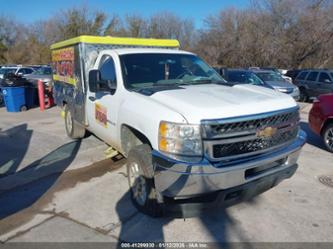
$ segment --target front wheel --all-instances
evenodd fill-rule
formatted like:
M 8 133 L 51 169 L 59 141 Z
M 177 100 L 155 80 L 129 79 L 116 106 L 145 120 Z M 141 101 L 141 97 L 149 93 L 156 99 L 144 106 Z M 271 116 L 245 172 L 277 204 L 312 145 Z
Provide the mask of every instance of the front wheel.
M 153 169 L 152 160 L 151 150 L 150 145 L 144 144 L 135 147 L 131 149 L 128 155 L 127 166 L 127 170 L 128 180 L 130 188 L 131 194 L 131 198 L 133 203 L 138 210 L 150 216 L 155 217 L 159 217 L 162 215 L 162 211 L 161 204 L 158 203 L 157 198 L 157 193 L 155 188 L 154 179 L 154 173 Z
M 324 130 L 323 133 L 323 137 L 325 145 L 328 151 L 333 152 L 333 123 L 332 123 L 328 125 L 327 125 Z
M 65 114 L 64 117 L 65 121 L 65 125 L 67 136 L 73 139 L 79 139 L 84 137 L 85 135 L 85 128 L 76 123 L 72 115 L 72 113 L 68 106 L 69 105 L 65 105 L 64 110 Z

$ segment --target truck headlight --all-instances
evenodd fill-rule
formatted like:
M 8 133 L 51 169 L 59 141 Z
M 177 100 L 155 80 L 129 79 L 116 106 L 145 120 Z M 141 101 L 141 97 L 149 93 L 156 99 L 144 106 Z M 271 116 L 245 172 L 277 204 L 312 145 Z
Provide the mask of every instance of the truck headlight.
M 159 150 L 163 152 L 177 155 L 188 156 L 202 156 L 202 143 L 200 130 L 200 126 L 198 125 L 181 124 L 162 121 L 159 127 Z

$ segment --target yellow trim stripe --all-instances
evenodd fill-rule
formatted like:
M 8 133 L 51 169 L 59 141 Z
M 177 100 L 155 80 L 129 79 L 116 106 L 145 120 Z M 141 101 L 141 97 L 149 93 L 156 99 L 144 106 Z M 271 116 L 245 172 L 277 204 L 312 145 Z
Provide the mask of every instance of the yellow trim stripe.
M 76 82 L 74 78 L 66 77 L 67 76 L 62 76 L 55 74 L 53 74 L 53 80 L 58 81 L 62 81 L 69 84 L 76 85 Z
M 179 41 L 174 39 L 158 39 L 136 38 L 129 38 L 115 37 L 107 36 L 103 37 L 99 36 L 80 36 L 71 39 L 56 43 L 52 45 L 51 44 L 51 49 L 56 49 L 68 46 L 79 43 L 84 43 L 107 44 L 117 45 L 138 46 L 142 46 L 163 47 L 169 47 L 176 48 L 180 47 Z

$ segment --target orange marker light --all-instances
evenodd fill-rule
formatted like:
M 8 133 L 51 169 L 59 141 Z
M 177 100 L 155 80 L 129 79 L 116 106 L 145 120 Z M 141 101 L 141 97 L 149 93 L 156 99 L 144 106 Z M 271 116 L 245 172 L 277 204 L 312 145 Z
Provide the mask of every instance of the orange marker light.
M 167 151 L 167 147 L 168 143 L 166 139 L 165 138 L 161 138 L 159 144 L 159 149 L 162 151 Z
M 167 132 L 168 128 L 168 127 L 167 123 L 163 122 L 161 122 L 159 128 L 159 133 L 160 137 L 166 137 Z

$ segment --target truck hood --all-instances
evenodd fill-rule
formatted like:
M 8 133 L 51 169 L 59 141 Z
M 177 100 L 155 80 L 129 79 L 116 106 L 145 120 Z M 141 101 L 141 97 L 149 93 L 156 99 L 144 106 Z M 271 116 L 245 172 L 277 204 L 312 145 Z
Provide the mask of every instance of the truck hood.
M 297 106 L 296 102 L 290 96 L 265 88 L 258 86 L 244 84 L 244 85 L 227 86 L 211 84 L 212 85 L 202 85 L 182 86 L 183 89 L 178 89 L 162 91 L 156 93 L 149 97 L 162 104 L 179 113 L 190 123 L 195 124 L 199 124 L 201 120 L 227 118 L 268 112 L 280 110 Z

